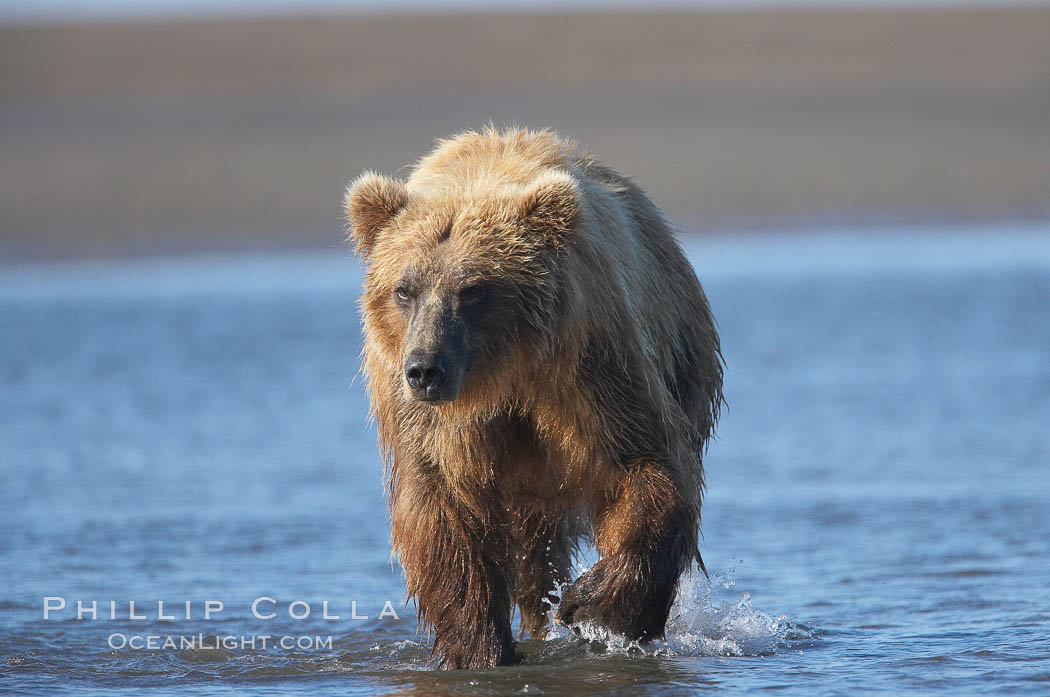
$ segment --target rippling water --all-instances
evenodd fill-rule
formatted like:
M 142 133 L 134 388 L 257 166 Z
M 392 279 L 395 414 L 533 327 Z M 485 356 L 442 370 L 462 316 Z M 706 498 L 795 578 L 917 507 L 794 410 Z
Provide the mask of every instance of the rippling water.
M 876 230 L 776 237 L 730 236 L 686 242 L 724 332 L 729 409 L 709 453 L 703 549 L 713 580 L 692 574 L 682 583 L 667 641 L 642 649 L 602 636 L 524 642 L 522 665 L 494 671 L 443 673 L 428 670 L 426 641 L 402 603 L 403 580 L 392 567 L 378 458 L 357 369 L 360 336 L 354 303 L 361 272 L 347 253 L 0 268 L 0 690 L 49 694 L 176 692 L 183 694 L 678 694 L 720 689 L 772 689 L 795 694 L 1050 694 L 1050 226 L 1000 226 L 978 229 Z M 194 647 L 134 648 L 149 636 L 200 639 Z M 97 601 L 97 619 L 76 619 L 76 601 Z M 44 620 L 45 597 L 66 600 Z M 224 604 L 204 620 L 206 600 Z M 256 647 L 222 644 L 255 637 Z

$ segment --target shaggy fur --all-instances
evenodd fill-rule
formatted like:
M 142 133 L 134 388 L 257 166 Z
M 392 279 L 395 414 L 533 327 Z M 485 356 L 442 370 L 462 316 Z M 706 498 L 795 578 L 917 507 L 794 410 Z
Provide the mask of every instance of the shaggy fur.
M 548 592 L 571 580 L 570 563 L 578 538 L 592 535 L 601 559 L 565 590 L 556 620 L 572 626 L 588 620 L 635 640 L 661 637 L 679 576 L 698 554 L 698 529 L 703 485 L 702 457 L 722 403 L 722 368 L 719 341 L 706 297 L 663 216 L 635 183 L 576 151 L 573 144 L 548 131 L 486 129 L 443 140 L 402 181 L 367 172 L 350 184 L 345 201 L 351 240 L 368 263 L 361 306 L 365 337 L 363 361 L 386 462 L 393 545 L 423 623 L 435 631 L 434 652 L 444 668 L 483 668 L 512 662 L 511 611 L 520 608 L 522 630 L 537 638 L 545 635 Z M 439 391 L 414 392 L 405 381 L 408 355 L 438 356 L 447 376 Z

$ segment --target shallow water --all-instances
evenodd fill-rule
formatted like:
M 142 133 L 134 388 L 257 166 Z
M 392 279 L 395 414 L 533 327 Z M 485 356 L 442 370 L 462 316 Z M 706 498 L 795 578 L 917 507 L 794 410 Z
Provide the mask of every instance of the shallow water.
M 403 580 L 391 564 L 378 458 L 360 380 L 354 381 L 360 338 L 354 303 L 361 271 L 346 253 L 0 268 L 0 690 L 14 693 L 347 694 L 661 694 L 769 689 L 791 694 L 1049 694 L 1050 686 L 1050 224 L 1003 227 L 836 231 L 778 237 L 728 236 L 686 242 L 722 327 L 730 408 L 709 453 L 703 551 L 713 581 L 692 574 L 683 584 L 667 641 L 640 649 L 613 640 L 589 642 L 565 637 L 523 643 L 524 665 L 491 671 L 444 673 L 427 670 L 425 641 L 402 602 Z M 206 648 L 110 648 L 134 637 L 198 636 Z M 217 637 L 256 637 L 256 647 L 213 648 Z M 98 620 L 76 619 L 76 601 L 98 601 Z M 68 606 L 43 620 L 44 597 L 64 597 Z M 284 636 L 322 639 L 303 648 L 273 646 Z M 290 619 L 289 604 L 300 599 L 311 606 L 308 619 Z M 208 599 L 225 603 L 208 621 L 202 617 Z M 387 600 L 401 618 L 379 617 Z M 176 619 L 157 620 L 159 600 Z M 147 619 L 128 619 L 130 600 Z

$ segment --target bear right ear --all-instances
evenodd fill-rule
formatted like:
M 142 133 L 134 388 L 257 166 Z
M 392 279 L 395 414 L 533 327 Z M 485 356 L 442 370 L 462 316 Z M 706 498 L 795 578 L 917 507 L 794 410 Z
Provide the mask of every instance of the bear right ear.
M 409 196 L 406 185 L 402 180 L 387 177 L 372 171 L 366 171 L 351 183 L 347 188 L 344 201 L 346 218 L 348 223 L 348 240 L 353 242 L 357 252 L 367 257 L 374 245 L 377 234 L 399 212 L 407 205 Z

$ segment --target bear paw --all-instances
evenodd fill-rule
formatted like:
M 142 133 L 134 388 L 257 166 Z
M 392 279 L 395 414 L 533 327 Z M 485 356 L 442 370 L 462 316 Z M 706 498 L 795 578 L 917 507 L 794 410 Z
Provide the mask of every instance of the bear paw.
M 475 635 L 471 630 L 439 633 L 434 646 L 433 655 L 440 657 L 439 666 L 442 670 L 485 669 L 500 666 L 511 665 L 515 660 L 514 643 L 509 634 L 509 628 L 489 627 Z
M 591 623 L 631 640 L 648 641 L 662 636 L 673 596 L 674 585 L 661 584 L 657 586 L 626 569 L 624 564 L 614 564 L 610 559 L 603 559 L 582 575 L 564 592 L 554 621 L 569 627 L 579 636 L 581 624 Z

